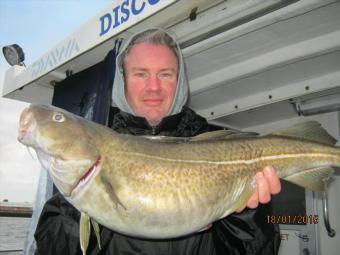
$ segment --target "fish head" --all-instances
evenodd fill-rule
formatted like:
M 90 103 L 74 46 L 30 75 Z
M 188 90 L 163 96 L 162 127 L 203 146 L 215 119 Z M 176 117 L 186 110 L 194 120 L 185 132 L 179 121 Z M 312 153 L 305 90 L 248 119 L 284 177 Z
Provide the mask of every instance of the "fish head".
M 95 137 L 89 121 L 56 107 L 32 104 L 22 112 L 19 120 L 18 141 L 26 146 L 31 147 L 35 150 L 42 166 L 49 171 L 54 182 L 60 192 L 66 196 L 70 196 L 72 192 L 79 184 L 99 162 L 100 156 L 96 148 Z

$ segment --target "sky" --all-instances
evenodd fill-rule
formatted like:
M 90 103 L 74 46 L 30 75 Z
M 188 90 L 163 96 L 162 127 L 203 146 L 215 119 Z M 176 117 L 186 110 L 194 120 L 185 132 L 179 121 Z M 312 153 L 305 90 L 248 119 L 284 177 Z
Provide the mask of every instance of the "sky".
M 28 66 L 87 21 L 110 4 L 113 0 L 0 0 L 0 47 L 16 43 L 23 48 L 25 55 L 25 65 Z M 0 202 L 6 199 L 11 202 L 27 202 L 32 203 L 35 198 L 40 170 L 40 165 L 37 160 L 34 152 L 29 153 L 26 147 L 16 141 L 19 117 L 21 112 L 29 104 L 19 101 L 0 97 Z M 2 95 L 2 86 L 5 73 L 9 66 L 4 58 L 1 49 L 0 60 L 0 95 Z

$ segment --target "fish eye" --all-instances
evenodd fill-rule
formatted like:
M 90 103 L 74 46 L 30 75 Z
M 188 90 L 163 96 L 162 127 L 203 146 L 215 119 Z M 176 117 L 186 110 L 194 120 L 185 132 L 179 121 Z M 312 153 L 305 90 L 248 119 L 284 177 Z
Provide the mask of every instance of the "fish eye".
M 61 113 L 55 113 L 52 118 L 54 120 L 52 121 L 59 122 L 64 122 L 65 120 L 65 118 L 63 114 Z

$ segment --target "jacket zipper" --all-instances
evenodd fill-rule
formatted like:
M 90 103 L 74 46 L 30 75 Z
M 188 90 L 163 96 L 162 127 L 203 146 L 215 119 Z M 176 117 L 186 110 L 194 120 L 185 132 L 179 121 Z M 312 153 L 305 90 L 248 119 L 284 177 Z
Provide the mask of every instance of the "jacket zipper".
M 154 127 L 153 126 L 151 131 L 152 135 L 156 135 L 156 128 Z

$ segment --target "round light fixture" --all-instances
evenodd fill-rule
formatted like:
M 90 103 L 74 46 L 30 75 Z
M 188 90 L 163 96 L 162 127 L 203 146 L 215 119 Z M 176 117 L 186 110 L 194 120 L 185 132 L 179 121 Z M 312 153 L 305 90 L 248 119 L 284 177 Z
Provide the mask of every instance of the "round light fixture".
M 2 48 L 3 54 L 6 60 L 11 66 L 16 65 L 24 65 L 24 62 L 23 62 L 25 58 L 24 53 L 21 47 L 20 46 L 16 44 L 12 44 L 12 45 L 5 46 Z

